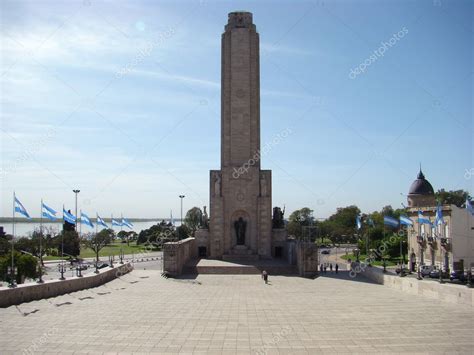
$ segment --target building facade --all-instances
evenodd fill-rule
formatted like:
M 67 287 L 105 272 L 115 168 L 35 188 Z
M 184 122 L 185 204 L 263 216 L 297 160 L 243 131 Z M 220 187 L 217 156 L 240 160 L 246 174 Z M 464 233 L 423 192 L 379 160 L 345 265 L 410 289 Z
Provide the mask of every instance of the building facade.
M 457 270 L 463 270 L 474 265 L 474 219 L 468 211 L 455 205 L 440 205 L 444 223 L 436 225 L 436 215 L 437 207 L 432 186 L 420 170 L 417 178 L 411 185 L 408 196 L 408 214 L 414 223 L 413 227 L 408 229 L 408 242 L 409 264 L 411 271 L 416 271 L 420 265 L 428 265 L 435 266 L 446 272 Z M 424 217 L 429 219 L 433 224 L 419 223 L 418 216 L 420 210 Z

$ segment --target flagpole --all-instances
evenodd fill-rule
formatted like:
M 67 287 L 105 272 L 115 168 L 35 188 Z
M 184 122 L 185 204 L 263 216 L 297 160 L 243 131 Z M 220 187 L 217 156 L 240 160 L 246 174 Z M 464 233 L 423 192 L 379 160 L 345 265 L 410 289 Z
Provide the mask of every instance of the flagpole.
M 418 235 L 420 236 L 420 240 L 421 242 L 419 243 L 420 255 L 420 267 L 422 266 L 424 262 L 423 253 L 423 237 L 421 234 L 421 226 L 419 213 L 420 211 L 418 213 Z
M 16 201 L 15 191 L 13 194 L 13 209 L 12 213 L 13 217 L 12 224 L 12 247 L 11 266 L 11 287 L 15 287 L 14 278 L 14 249 L 15 229 L 15 199 Z
M 41 198 L 40 218 L 40 224 L 39 243 L 39 263 L 40 261 L 39 270 L 39 278 L 38 283 L 43 283 L 42 276 L 42 271 L 43 273 L 42 267 L 43 263 L 42 254 L 42 234 L 43 236 L 42 228 L 43 208 L 43 199 Z
M 39 242 L 40 248 L 39 252 L 40 256 L 40 267 L 41 267 L 43 263 L 42 256 L 42 240 L 43 232 L 42 228 L 43 218 L 43 199 L 41 199 L 40 219 L 40 233 Z
M 61 262 L 64 268 L 64 256 L 63 258 L 64 252 L 64 231 L 64 213 L 65 209 L 64 208 L 64 203 L 63 206 L 63 230 L 61 234 L 61 257 L 62 261 Z

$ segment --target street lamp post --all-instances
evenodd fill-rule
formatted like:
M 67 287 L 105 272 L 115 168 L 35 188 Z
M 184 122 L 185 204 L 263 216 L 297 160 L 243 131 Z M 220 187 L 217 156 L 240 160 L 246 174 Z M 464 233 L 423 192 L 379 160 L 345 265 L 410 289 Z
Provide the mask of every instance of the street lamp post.
M 64 274 L 65 272 L 66 267 L 65 267 L 64 263 L 60 263 L 62 264 L 58 264 L 58 268 L 61 275 L 60 280 L 65 280 Z
M 181 203 L 181 226 L 183 223 L 183 200 L 185 197 L 185 195 L 179 195 L 179 196 Z
M 10 288 L 14 288 L 16 287 L 15 278 L 16 270 L 16 266 L 8 266 L 7 269 L 7 273 L 10 274 L 10 281 L 9 286 Z
M 73 191 L 75 194 L 75 216 L 76 218 L 75 229 L 77 233 L 77 222 L 78 218 L 77 211 L 77 206 L 78 208 L 77 201 L 78 193 L 81 191 L 77 189 L 74 189 Z

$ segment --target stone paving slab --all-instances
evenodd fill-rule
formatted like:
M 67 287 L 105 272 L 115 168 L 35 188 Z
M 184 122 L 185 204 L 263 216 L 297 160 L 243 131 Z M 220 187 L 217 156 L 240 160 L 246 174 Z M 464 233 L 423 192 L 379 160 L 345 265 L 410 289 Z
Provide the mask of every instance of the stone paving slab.
M 343 272 L 336 276 L 333 272 L 314 280 L 296 277 L 270 276 L 270 284 L 266 286 L 258 275 L 201 275 L 194 279 L 165 279 L 155 270 L 136 270 L 131 273 L 100 287 L 2 309 L 0 309 L 0 354 L 34 353 L 60 354 L 145 353 L 170 354 L 249 354 L 402 353 L 450 353 L 471 354 L 474 329 L 474 310 L 414 296 L 376 284 L 351 279 Z

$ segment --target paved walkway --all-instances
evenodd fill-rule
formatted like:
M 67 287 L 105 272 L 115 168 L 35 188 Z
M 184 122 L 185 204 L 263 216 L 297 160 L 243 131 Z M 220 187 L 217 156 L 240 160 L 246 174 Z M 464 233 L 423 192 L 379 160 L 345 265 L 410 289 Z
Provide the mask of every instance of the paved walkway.
M 306 354 L 329 353 L 472 353 L 472 342 L 474 331 L 474 310 L 430 300 L 416 296 L 411 296 L 387 287 L 348 278 L 346 273 L 332 274 L 313 280 L 294 277 L 270 277 L 270 284 L 266 286 L 258 275 L 201 275 L 194 279 L 180 280 L 164 279 L 157 270 L 136 270 L 119 279 L 97 288 L 0 310 L 0 350 L 1 354 L 20 353 L 104 353 L 115 352 L 152 353 Z

